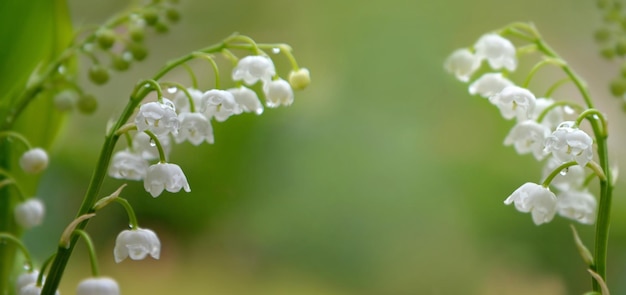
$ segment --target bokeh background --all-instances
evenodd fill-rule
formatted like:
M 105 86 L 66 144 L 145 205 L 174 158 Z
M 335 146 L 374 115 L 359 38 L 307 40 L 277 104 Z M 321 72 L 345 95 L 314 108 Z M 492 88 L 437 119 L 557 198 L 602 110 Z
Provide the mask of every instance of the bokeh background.
M 557 217 L 553 222 L 537 227 L 528 216 L 502 204 L 504 199 L 523 182 L 540 180 L 541 165 L 530 156 L 519 156 L 501 143 L 513 123 L 501 119 L 497 110 L 483 99 L 468 96 L 466 86 L 443 71 L 443 61 L 455 48 L 469 46 L 482 34 L 515 21 L 533 21 L 551 45 L 586 79 L 599 107 L 609 114 L 611 160 L 625 168 L 623 148 L 625 119 L 620 102 L 608 95 L 607 82 L 618 73 L 619 65 L 602 60 L 591 37 L 601 22 L 594 1 L 506 1 L 328 0 L 306 1 L 186 0 L 180 4 L 182 20 L 165 35 L 148 34 L 149 57 L 126 73 L 116 74 L 106 86 L 96 88 L 84 78 L 84 86 L 101 101 L 95 116 L 71 115 L 52 151 L 52 166 L 44 176 L 39 192 L 49 205 L 47 224 L 26 234 L 27 242 L 41 261 L 53 250 L 60 233 L 78 209 L 102 142 L 106 122 L 120 112 L 135 82 L 150 76 L 168 60 L 219 41 L 236 30 L 261 42 L 285 42 L 291 44 L 300 65 L 311 70 L 313 82 L 307 90 L 296 93 L 296 101 L 290 108 L 268 109 L 262 116 L 242 115 L 214 125 L 216 144 L 199 146 L 177 145 L 170 159 L 184 168 L 192 188 L 192 193 L 164 194 L 154 200 L 143 189 L 141 183 L 131 183 L 123 192 L 138 213 L 141 226 L 157 230 L 163 244 L 161 259 L 113 263 L 112 251 L 116 235 L 129 223 L 121 207 L 109 206 L 89 226 L 100 254 L 101 272 L 118 280 L 124 294 L 184 294 L 271 295 L 486 294 L 581 294 L 590 289 L 589 277 L 573 243 L 568 220 Z M 624 181 L 616 188 L 609 258 L 609 282 L 615 294 L 626 294 L 626 230 Z M 127 1 L 69 1 L 75 25 L 97 24 L 127 5 Z M 78 281 L 90 275 L 85 248 L 79 245 L 60 288 L 62 293 L 72 294 Z M 563 76 L 557 71 L 543 70 L 531 86 L 540 91 Z M 556 99 L 580 99 L 572 86 L 557 91 Z M 593 227 L 579 225 L 578 230 L 588 246 L 592 243 Z M 101 194 L 107 195 L 123 182 L 109 178 Z M 522 60 L 521 72 L 530 68 L 537 56 Z M 169 77 L 188 84 L 185 72 Z M 287 63 L 278 61 L 279 71 L 287 75 Z M 210 73 L 206 65 L 197 64 L 198 73 Z M 210 88 L 210 77 L 200 83 Z

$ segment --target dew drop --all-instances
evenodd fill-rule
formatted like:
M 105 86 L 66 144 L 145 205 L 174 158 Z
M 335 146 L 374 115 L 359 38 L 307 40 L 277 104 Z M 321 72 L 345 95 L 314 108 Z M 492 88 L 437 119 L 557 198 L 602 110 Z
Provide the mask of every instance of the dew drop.
M 129 62 L 133 60 L 133 56 L 131 52 L 127 51 L 125 51 L 122 55 L 122 59 L 125 61 Z
M 565 113 L 570 115 L 573 114 L 574 114 L 575 110 L 569 106 L 564 106 L 564 108 L 563 108 Z
M 561 170 L 559 174 L 563 176 L 565 176 L 568 172 L 569 168 L 564 168 L 566 169 Z
M 281 50 L 279 49 L 281 48 L 275 47 L 273 48 L 272 49 L 272 53 L 277 54 L 279 54 Z
M 593 117 L 594 119 L 599 120 L 599 116 L 596 114 L 594 114 Z
M 63 75 L 66 74 L 67 70 L 68 69 L 64 66 L 62 65 L 60 66 L 59 66 L 57 70 L 59 74 Z
M 153 147 L 157 146 L 156 145 L 156 144 L 154 140 L 154 139 L 151 138 L 149 142 L 149 145 Z
M 29 264 L 31 263 L 25 262 L 24 263 L 23 267 L 24 269 L 24 270 L 28 271 L 32 269 L 31 265 Z
M 177 90 L 177 88 L 175 87 L 169 87 L 167 90 L 168 93 L 172 94 L 176 92 Z
M 84 43 L 83 50 L 87 52 L 92 52 L 94 47 L 95 46 L 91 43 L 86 43 L 85 45 Z

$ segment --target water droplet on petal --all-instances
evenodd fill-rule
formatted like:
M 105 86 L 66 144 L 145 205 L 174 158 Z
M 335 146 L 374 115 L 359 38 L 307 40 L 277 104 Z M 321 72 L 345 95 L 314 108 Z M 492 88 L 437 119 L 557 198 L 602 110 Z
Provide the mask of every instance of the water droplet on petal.
M 281 48 L 275 47 L 273 48 L 272 49 L 272 53 L 277 54 L 279 54 L 281 50 L 279 49 Z
M 565 113 L 570 115 L 573 114 L 574 114 L 575 110 L 569 106 L 564 106 L 563 108 Z
M 177 91 L 177 87 L 169 87 L 167 90 L 168 93 L 172 94 L 176 92 Z

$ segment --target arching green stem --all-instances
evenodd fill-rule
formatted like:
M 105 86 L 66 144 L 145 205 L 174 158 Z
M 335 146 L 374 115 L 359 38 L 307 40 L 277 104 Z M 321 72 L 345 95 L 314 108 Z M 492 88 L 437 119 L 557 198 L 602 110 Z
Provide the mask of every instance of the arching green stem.
M 33 149 L 29 141 L 23 136 L 19 133 L 14 131 L 8 130 L 4 131 L 0 131 L 0 138 L 14 138 L 16 139 L 25 146 L 27 150 Z
M 527 89 L 530 83 L 530 82 L 535 75 L 538 71 L 538 70 L 547 65 L 550 65 L 563 66 L 564 62 L 561 60 L 553 58 L 545 58 L 536 64 L 530 71 L 524 82 L 522 87 Z
M 123 206 L 128 216 L 131 229 L 133 229 L 134 230 L 138 228 L 138 222 L 134 211 L 132 207 L 128 201 L 126 199 L 118 197 L 114 199 L 115 201 Z
M 158 151 L 159 155 L 160 163 L 167 163 L 165 155 L 164 150 L 158 138 L 154 133 L 149 130 L 145 130 L 144 133 L 146 133 L 151 139 L 151 140 L 155 145 Z
M 587 119 L 591 122 L 598 120 L 601 122 L 601 126 L 602 126 L 600 134 L 595 134 L 598 136 L 605 137 L 606 135 L 607 129 L 607 125 L 606 120 L 603 114 L 599 110 L 595 109 L 588 109 L 579 115 L 575 122 L 575 125 L 579 127 L 582 122 L 582 120 Z
M 197 78 L 194 72 L 190 66 L 188 64 L 184 63 L 181 66 L 187 71 L 190 77 L 192 83 L 192 87 L 195 89 L 198 89 L 198 83 Z
M 85 242 L 88 249 L 91 264 L 92 276 L 94 277 L 98 277 L 99 275 L 99 270 L 96 252 L 95 253 L 95 248 L 92 241 L 90 237 L 86 231 L 79 229 L 75 229 L 74 233 L 81 237 L 82 237 Z
M 0 240 L 6 240 L 11 242 L 15 244 L 22 252 L 26 261 L 27 268 L 28 272 L 33 270 L 33 261 L 31 256 L 28 250 L 22 242 L 22 241 L 13 235 L 9 233 L 0 232 Z
M 169 82 L 161 82 L 162 85 L 168 87 L 175 87 L 179 90 L 183 92 L 187 98 L 190 105 L 190 112 L 194 113 L 196 109 L 195 107 L 195 103 L 192 96 L 186 87 L 185 88 L 182 84 L 175 82 L 171 82 L 167 81 Z
M 548 89 L 544 95 L 544 97 L 548 98 L 551 97 L 554 92 L 560 87 L 564 85 L 569 82 L 572 82 L 571 78 L 567 77 L 556 82 L 549 88 Z
M 215 89 L 219 89 L 220 87 L 220 80 L 219 69 L 214 59 L 209 55 L 203 52 L 194 52 L 194 57 L 199 58 L 201 58 L 207 60 L 210 64 L 214 72 L 215 80 Z
M 555 169 L 548 175 L 544 181 L 543 180 L 542 186 L 547 187 L 548 187 L 554 178 L 555 177 L 563 170 L 569 167 L 576 165 L 578 165 L 576 161 L 571 161 L 562 164 Z
M 583 107 L 575 103 L 567 101 L 558 101 L 542 110 L 542 111 L 537 118 L 537 122 L 541 123 L 550 111 L 558 107 L 568 106 L 578 111 L 582 112 L 584 109 Z

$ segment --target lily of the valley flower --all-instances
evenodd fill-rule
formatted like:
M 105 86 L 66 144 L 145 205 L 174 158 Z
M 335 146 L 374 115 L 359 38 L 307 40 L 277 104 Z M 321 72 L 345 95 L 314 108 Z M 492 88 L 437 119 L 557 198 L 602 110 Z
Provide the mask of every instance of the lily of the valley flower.
M 42 288 L 41 286 L 37 286 L 36 283 L 31 283 L 18 290 L 18 295 L 40 295 L 42 290 Z M 56 289 L 55 295 L 59 295 L 61 293 L 57 290 Z
M 153 197 L 157 197 L 165 190 L 173 193 L 178 192 L 183 189 L 187 192 L 191 191 L 185 175 L 182 170 L 178 165 L 169 163 L 158 163 L 149 167 L 145 178 L 144 179 L 144 187 L 146 191 L 150 193 Z
M 550 131 L 547 127 L 532 120 L 526 120 L 520 122 L 513 127 L 507 136 L 504 141 L 504 145 L 507 146 L 513 145 L 516 151 L 520 154 L 532 153 L 537 160 L 542 160 L 547 154 L 544 149 L 544 140 L 550 135 Z
M 506 119 L 511 119 L 516 118 L 521 121 L 529 119 L 534 110 L 536 99 L 534 95 L 527 89 L 516 86 L 507 86 L 500 92 L 489 99 L 491 103 L 498 107 L 502 115 Z
M 501 92 L 505 87 L 514 85 L 514 83 L 507 79 L 501 73 L 487 73 L 483 75 L 474 81 L 469 87 L 469 92 L 472 96 L 477 94 L 485 98 L 489 98 Z
M 247 56 L 238 61 L 237 65 L 232 72 L 232 77 L 234 81 L 238 81 L 243 80 L 246 85 L 253 85 L 259 81 L 266 82 L 270 80 L 276 73 L 274 65 L 271 59 L 266 56 L 255 55 L 251 56 Z
M 16 223 L 20 226 L 25 229 L 29 229 L 33 227 L 41 224 L 43 220 L 45 212 L 45 207 L 43 203 L 40 199 L 35 198 L 31 198 L 17 205 L 14 210 L 14 214 Z
M 291 71 L 288 78 L 290 84 L 294 90 L 302 90 L 306 88 L 310 83 L 311 82 L 310 73 L 308 69 L 306 68 L 301 68 L 295 71 Z
M 479 68 L 482 60 L 468 49 L 466 48 L 462 48 L 455 51 L 447 58 L 444 64 L 445 69 L 450 73 L 453 73 L 459 81 L 464 82 L 468 82 L 473 73 Z
M 147 160 L 154 160 L 159 159 L 159 153 L 157 148 L 150 136 L 143 132 L 138 132 L 134 135 L 132 144 L 134 153 L 138 154 L 143 158 Z M 166 157 L 167 158 L 171 151 L 172 147 L 171 141 L 168 135 L 157 136 Z
M 143 104 L 140 108 L 135 120 L 136 125 L 139 132 L 149 130 L 157 136 L 163 136 L 170 133 L 177 134 L 180 123 L 176 114 L 174 105 L 171 101 L 164 99 L 164 103 L 156 102 L 151 102 Z
M 233 95 L 235 102 L 239 105 L 243 112 L 253 112 L 258 115 L 262 114 L 264 109 L 262 104 L 257 95 L 254 91 L 248 88 L 242 86 L 238 88 L 233 88 L 226 90 Z
M 182 113 L 191 111 L 190 108 L 189 99 L 183 91 L 178 91 L 176 95 L 173 100 L 174 105 L 177 112 Z M 197 109 L 200 103 L 200 98 L 203 96 L 203 92 L 197 89 L 191 88 L 187 88 L 187 90 L 191 96 L 195 106 Z
M 179 117 L 181 124 L 178 134 L 174 138 L 176 143 L 180 143 L 186 140 L 194 145 L 198 145 L 205 141 L 211 144 L 214 143 L 214 139 L 213 130 L 211 125 L 209 121 L 203 114 L 199 113 L 180 113 Z
M 486 59 L 491 67 L 494 69 L 506 68 L 510 71 L 514 71 L 517 66 L 516 50 L 514 45 L 507 39 L 497 34 L 490 33 L 484 35 L 475 43 L 474 47 L 476 51 L 476 56 Z
M 294 95 L 293 90 L 288 82 L 281 78 L 271 81 L 265 84 L 263 88 L 266 98 L 266 105 L 271 108 L 275 108 L 281 105 L 288 106 L 292 104 L 294 100 Z
M 120 291 L 119 287 L 116 281 L 110 278 L 106 277 L 95 277 L 93 278 L 89 278 L 81 281 L 77 287 L 76 295 L 119 295 Z
M 200 112 L 202 112 L 209 118 L 213 117 L 219 122 L 223 122 L 231 116 L 233 115 L 240 114 L 242 111 L 231 92 L 223 90 L 213 89 L 204 93 L 200 100 Z
M 548 111 L 548 112 L 540 123 L 544 125 L 550 129 L 550 130 L 554 130 L 563 120 L 564 112 L 563 107 L 555 107 Z M 543 111 L 554 104 L 554 100 L 547 98 L 537 98 L 534 110 L 531 115 L 531 119 L 536 120 Z
M 119 263 L 128 257 L 133 260 L 143 260 L 148 254 L 155 259 L 159 259 L 160 255 L 161 245 L 160 241 L 155 233 L 151 230 L 147 229 L 137 228 L 138 229 L 124 230 L 117 236 L 114 251 L 114 255 L 116 263 Z
M 24 153 L 20 158 L 19 163 L 23 171 L 30 174 L 37 174 L 41 172 L 47 168 L 49 159 L 47 154 L 45 150 L 41 148 L 33 148 Z
M 561 193 L 557 196 L 557 210 L 559 214 L 564 217 L 579 221 L 580 223 L 587 224 L 591 224 L 595 223 L 596 217 L 597 202 L 594 196 L 586 190 L 584 191 L 569 190 Z
M 110 166 L 108 170 L 109 176 L 115 178 L 119 179 L 136 180 L 141 180 L 145 177 L 149 163 L 139 154 L 133 153 L 128 150 L 123 150 L 115 153 L 112 158 Z
M 592 146 L 593 142 L 592 138 L 585 132 L 575 127 L 573 121 L 567 121 L 560 124 L 558 128 L 545 140 L 545 148 L 547 152 L 551 152 L 553 156 L 561 162 L 576 161 L 579 165 L 584 167 L 591 160 L 593 156 Z
M 534 223 L 538 225 L 551 221 L 556 213 L 557 200 L 555 194 L 551 192 L 548 188 L 542 186 L 534 183 L 525 183 L 511 194 L 504 202 L 507 205 L 514 203 L 516 209 L 521 212 L 526 213 L 530 212 Z
M 35 270 L 36 271 L 32 271 L 24 273 L 19 276 L 18 277 L 16 281 L 16 290 L 20 290 L 27 285 L 36 283 L 39 273 L 39 272 Z

